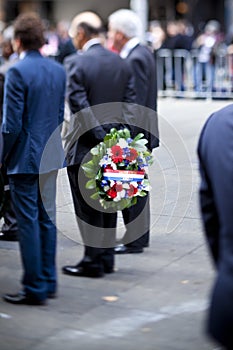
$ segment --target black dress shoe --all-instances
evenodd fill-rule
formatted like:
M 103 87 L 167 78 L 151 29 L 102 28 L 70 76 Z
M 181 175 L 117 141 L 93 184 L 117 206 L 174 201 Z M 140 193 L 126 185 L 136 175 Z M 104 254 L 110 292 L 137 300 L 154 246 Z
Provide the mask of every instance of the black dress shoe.
M 39 300 L 34 298 L 30 296 L 28 296 L 24 293 L 22 292 L 18 292 L 20 293 L 12 295 L 10 294 L 6 294 L 3 296 L 3 300 L 9 303 L 14 304 L 35 305 L 44 305 L 46 304 L 46 300 Z
M 7 232 L 0 232 L 0 241 L 18 241 L 18 235 L 17 233 Z
M 105 267 L 104 265 L 104 273 L 109 274 L 116 272 L 115 271 L 113 267 Z
M 149 247 L 149 243 L 144 243 L 143 246 L 143 248 L 148 248 Z
M 64 266 L 62 269 L 63 273 L 69 275 L 79 277 L 87 277 L 96 278 L 103 277 L 104 275 L 104 271 L 98 268 L 92 268 L 94 267 L 86 268 L 85 266 L 85 268 L 79 265 L 75 265 L 77 266 Z
M 117 254 L 130 254 L 143 253 L 143 248 L 140 248 L 128 247 L 124 245 L 119 245 L 114 248 L 114 253 Z
M 53 299 L 57 298 L 57 293 L 55 292 L 49 292 L 48 291 L 47 296 L 49 299 Z

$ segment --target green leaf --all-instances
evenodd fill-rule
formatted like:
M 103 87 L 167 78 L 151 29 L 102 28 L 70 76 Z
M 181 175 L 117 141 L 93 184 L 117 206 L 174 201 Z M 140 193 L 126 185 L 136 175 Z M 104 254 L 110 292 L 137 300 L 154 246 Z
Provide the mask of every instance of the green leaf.
M 131 136 L 130 132 L 126 127 L 124 130 L 125 137 L 126 139 L 131 138 Z
M 92 179 L 88 181 L 87 182 L 85 186 L 87 189 L 95 189 L 96 187 L 96 181 L 93 179 Z
M 148 149 L 147 148 L 145 145 L 149 142 L 145 139 L 140 139 L 142 140 L 134 141 L 132 142 L 131 146 L 135 148 L 137 151 L 141 151 L 144 152 Z
M 148 193 L 144 191 L 141 191 L 139 194 L 140 197 L 145 197 Z
M 100 169 L 97 174 L 95 178 L 95 180 L 97 180 L 101 181 L 102 177 L 102 173 L 101 169 Z
M 99 194 L 97 193 L 95 193 L 91 195 L 90 198 L 94 200 L 100 199 L 99 198 Z
M 131 201 L 130 206 L 135 205 L 137 202 L 137 198 L 135 197 L 133 197 Z
M 95 148 L 92 148 L 90 152 L 91 152 L 91 154 L 95 156 L 99 154 L 99 150 L 98 147 L 93 147 Z
M 82 170 L 83 169 L 86 176 L 90 178 L 96 176 L 96 167 L 93 161 L 92 160 L 88 162 L 83 164 L 82 166 Z
M 143 138 L 144 136 L 144 134 L 142 133 L 138 133 L 140 134 L 137 134 L 135 138 L 134 137 L 133 142 L 135 142 Z

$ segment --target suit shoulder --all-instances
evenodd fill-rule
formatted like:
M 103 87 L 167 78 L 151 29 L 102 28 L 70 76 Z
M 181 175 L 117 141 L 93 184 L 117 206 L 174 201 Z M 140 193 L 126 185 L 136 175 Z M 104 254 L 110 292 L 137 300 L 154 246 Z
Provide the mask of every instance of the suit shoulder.
M 226 122 L 228 119 L 231 123 L 232 121 L 232 126 L 233 124 L 233 103 L 218 110 L 211 115 L 210 116 L 207 121 L 206 123 L 213 123 L 222 124 Z
M 150 62 L 150 64 L 155 64 L 155 60 L 153 54 L 148 47 L 145 46 L 141 44 L 140 44 L 134 48 L 128 56 L 129 60 L 138 60 L 146 63 Z
M 202 140 L 204 135 L 209 134 L 213 135 L 214 141 L 217 142 L 217 140 L 226 140 L 226 138 L 233 139 L 233 104 L 231 104 L 227 106 L 218 110 L 210 115 L 206 121 L 201 131 L 200 140 Z M 228 138 L 228 134 L 231 137 L 229 138 Z
M 69 55 L 65 57 L 64 62 L 64 64 L 70 64 L 68 63 L 75 61 L 73 60 L 77 59 L 78 53 L 76 52 L 74 53 Z
M 151 51 L 148 47 L 142 44 L 138 44 L 140 45 L 137 45 L 133 51 L 136 54 L 140 54 L 149 56 L 153 57 L 153 53 Z

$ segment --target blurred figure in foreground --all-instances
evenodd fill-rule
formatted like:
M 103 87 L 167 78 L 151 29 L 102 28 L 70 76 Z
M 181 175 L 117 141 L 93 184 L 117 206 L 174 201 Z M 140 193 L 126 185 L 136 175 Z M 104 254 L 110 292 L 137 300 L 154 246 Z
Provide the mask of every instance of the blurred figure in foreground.
M 56 228 L 55 223 L 56 211 L 55 204 L 57 171 L 63 164 L 63 159 L 55 157 L 62 149 L 59 127 L 63 120 L 66 76 L 63 66 L 52 60 L 43 57 L 39 51 L 44 42 L 44 34 L 42 21 L 36 14 L 28 13 L 19 16 L 16 20 L 14 27 L 14 46 L 19 55 L 19 60 L 7 71 L 4 94 L 3 122 L 2 126 L 3 148 L 2 163 L 6 166 L 14 208 L 17 208 L 16 215 L 19 233 L 20 250 L 23 266 L 22 290 L 16 294 L 4 294 L 3 299 L 7 302 L 14 304 L 41 305 L 45 304 L 47 298 L 55 298 L 57 289 L 56 259 Z M 48 161 L 41 169 L 41 162 L 44 150 L 50 137 L 57 130 L 51 152 L 53 156 L 48 157 Z
M 232 307 L 233 294 L 233 194 L 233 103 L 215 113 L 208 119 L 202 131 L 199 142 L 198 149 L 200 164 L 201 183 L 200 190 L 200 200 L 201 210 L 207 242 L 217 273 L 212 292 L 210 308 L 208 316 L 208 321 L 207 330 L 210 335 L 228 350 L 233 350 L 233 305 Z

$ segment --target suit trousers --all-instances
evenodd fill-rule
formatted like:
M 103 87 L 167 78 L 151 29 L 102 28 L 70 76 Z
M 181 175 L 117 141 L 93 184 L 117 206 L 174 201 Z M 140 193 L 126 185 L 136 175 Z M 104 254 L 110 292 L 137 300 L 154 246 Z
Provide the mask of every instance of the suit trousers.
M 149 194 L 144 197 L 137 197 L 137 203 L 133 206 L 129 208 L 124 209 L 122 212 L 124 223 L 126 227 L 126 231 L 122 239 L 122 243 L 129 247 L 136 248 L 142 248 L 149 245 L 149 237 L 150 221 L 150 217 Z
M 35 174 L 23 174 L 9 175 L 9 182 L 13 203 L 16 210 L 16 216 L 18 223 L 20 250 L 24 272 L 23 273 L 22 283 L 26 294 L 39 300 L 43 300 L 47 297 L 47 293 L 55 293 L 57 286 L 56 265 L 55 261 L 56 249 L 56 230 L 55 221 L 56 215 L 55 213 L 56 209 L 55 204 L 57 171 L 53 171 L 49 173 L 41 175 Z
M 73 200 L 76 217 L 79 228 L 85 249 L 84 250 L 84 256 L 81 263 L 85 263 L 90 269 L 91 267 L 102 270 L 103 268 L 106 270 L 113 268 L 114 264 L 114 251 L 117 220 L 117 212 L 113 213 L 105 213 L 99 204 L 93 200 L 93 203 L 89 202 L 90 198 L 90 190 L 85 190 L 85 185 L 88 179 L 86 177 L 79 163 L 75 165 L 68 166 L 67 169 Z
M 9 186 L 8 176 L 7 176 L 5 167 L 2 167 L 0 171 L 1 171 L 2 180 L 3 180 L 4 193 L 4 197 L 3 206 L 0 214 L 0 218 L 3 217 L 4 221 L 4 222 L 0 230 L 0 231 L 6 235 L 10 238 L 12 236 L 17 236 L 18 232 L 18 228 L 17 221 L 15 215 L 15 210 L 14 210 L 12 202 L 10 193 Z M 0 205 L 1 207 L 1 202 Z

